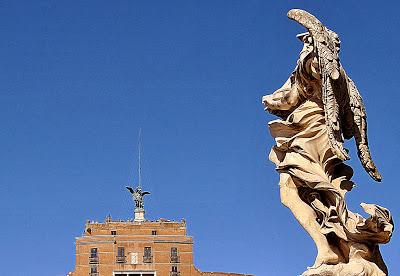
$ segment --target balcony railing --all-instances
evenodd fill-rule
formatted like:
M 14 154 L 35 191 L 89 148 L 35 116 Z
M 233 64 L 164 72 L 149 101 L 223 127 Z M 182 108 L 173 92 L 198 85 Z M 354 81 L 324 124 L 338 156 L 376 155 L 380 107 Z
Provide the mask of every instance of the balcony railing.
M 180 272 L 175 272 L 171 271 L 170 274 L 170 276 L 180 276 Z
M 169 262 L 174 263 L 179 263 L 180 261 L 180 259 L 178 255 L 172 255 L 171 257 L 171 261 Z
M 146 255 L 144 256 L 143 257 L 143 263 L 152 263 L 153 261 L 153 256 L 151 255 Z
M 89 259 L 89 263 L 92 264 L 96 264 L 100 261 L 99 260 L 98 256 L 90 256 Z
M 91 272 L 90 271 L 89 276 L 99 276 L 99 273 L 97 272 Z
M 119 263 L 125 263 L 126 261 L 126 256 L 116 256 L 116 262 Z

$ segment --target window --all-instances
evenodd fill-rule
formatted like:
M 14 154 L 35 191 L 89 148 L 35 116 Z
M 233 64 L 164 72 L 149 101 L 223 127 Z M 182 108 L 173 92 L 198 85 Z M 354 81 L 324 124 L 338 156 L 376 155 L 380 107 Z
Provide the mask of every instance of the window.
M 90 253 L 89 259 L 89 263 L 98 263 L 98 249 L 96 248 L 91 248 Z
M 114 229 L 112 232 L 111 230 L 111 235 L 115 235 L 113 236 L 117 235 L 117 233 Z
M 154 272 L 144 272 L 140 273 L 134 272 L 133 273 L 129 271 L 119 271 L 116 273 L 112 275 L 115 276 L 155 276 Z
M 119 263 L 125 263 L 126 261 L 125 252 L 125 248 L 123 247 L 118 247 L 117 251 L 116 262 Z
M 157 231 L 156 230 L 152 230 L 152 235 L 157 235 Z
M 177 247 L 171 247 L 171 263 L 179 263 L 179 260 L 178 251 Z
M 178 267 L 175 265 L 171 267 L 171 269 L 170 276 L 180 276 L 180 272 L 178 271 Z
M 144 250 L 143 262 L 146 263 L 152 263 L 151 247 L 145 247 Z
M 97 265 L 92 265 L 90 268 L 90 276 L 98 276 L 98 270 Z
M 98 256 L 98 252 L 97 248 L 91 248 L 91 257 L 94 258 L 92 257 L 97 257 Z

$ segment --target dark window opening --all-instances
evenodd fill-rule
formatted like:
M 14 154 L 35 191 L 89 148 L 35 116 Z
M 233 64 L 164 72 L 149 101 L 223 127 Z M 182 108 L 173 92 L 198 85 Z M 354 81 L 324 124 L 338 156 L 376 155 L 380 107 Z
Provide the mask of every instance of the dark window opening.
M 171 263 L 179 263 L 179 260 L 178 251 L 177 247 L 171 247 Z
M 152 235 L 157 235 L 157 231 L 156 230 L 152 230 Z
M 96 248 L 91 248 L 90 253 L 89 259 L 89 263 L 98 263 L 98 249 Z
M 143 262 L 146 263 L 152 263 L 152 256 L 151 247 L 145 247 L 144 250 Z
M 125 273 L 118 273 L 114 275 L 117 276 L 154 276 L 154 273 L 148 273 L 148 272 L 141 274 L 143 273 L 137 274 L 139 273 L 131 273 L 127 272 Z
M 90 268 L 90 276 L 98 276 L 98 269 L 97 265 L 92 266 L 94 265 L 92 265 Z
M 117 235 L 117 232 L 116 231 L 111 231 L 111 235 L 115 235 L 113 236 Z
M 91 257 L 97 257 L 98 256 L 98 252 L 97 248 L 91 248 Z
M 123 247 L 118 247 L 117 251 L 116 262 L 119 263 L 125 263 L 126 261 L 125 252 L 125 248 Z
M 178 271 L 178 267 L 176 266 L 172 266 L 171 269 L 170 276 L 180 276 L 180 272 Z
M 118 247 L 118 256 L 125 256 L 125 248 L 123 247 Z

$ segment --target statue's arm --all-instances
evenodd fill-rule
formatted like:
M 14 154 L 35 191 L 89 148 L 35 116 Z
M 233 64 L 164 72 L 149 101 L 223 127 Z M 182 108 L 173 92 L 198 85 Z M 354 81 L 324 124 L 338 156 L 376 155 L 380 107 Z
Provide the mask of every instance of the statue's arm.
M 262 101 L 264 105 L 266 110 L 271 113 L 279 116 L 282 111 L 289 111 L 296 107 L 299 101 L 300 96 L 297 89 L 296 84 L 292 82 L 292 75 L 285 83 L 284 85 L 273 93 L 272 94 L 263 96 Z

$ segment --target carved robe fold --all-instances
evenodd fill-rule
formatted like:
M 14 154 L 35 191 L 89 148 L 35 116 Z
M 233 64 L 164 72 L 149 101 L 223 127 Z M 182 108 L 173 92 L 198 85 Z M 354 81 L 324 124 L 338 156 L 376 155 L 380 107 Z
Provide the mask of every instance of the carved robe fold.
M 324 112 L 322 103 L 317 99 L 308 99 L 293 110 L 286 120 L 277 119 L 269 123 L 270 132 L 276 142 L 269 155 L 270 160 L 276 164 L 276 169 L 281 173 L 286 173 L 290 175 L 299 191 L 301 198 L 315 210 L 323 234 L 334 233 L 337 237 L 346 241 L 380 243 L 384 243 L 389 241 L 393 228 L 392 219 L 388 210 L 377 205 L 367 204 L 361 205 L 371 217 L 367 220 L 360 215 L 347 210 L 344 199 L 345 193 L 354 186 L 350 179 L 353 173 L 352 169 L 341 161 L 333 152 L 329 144 Z

